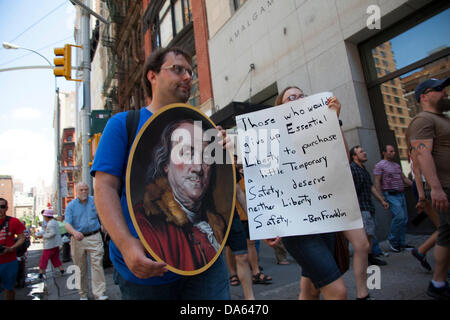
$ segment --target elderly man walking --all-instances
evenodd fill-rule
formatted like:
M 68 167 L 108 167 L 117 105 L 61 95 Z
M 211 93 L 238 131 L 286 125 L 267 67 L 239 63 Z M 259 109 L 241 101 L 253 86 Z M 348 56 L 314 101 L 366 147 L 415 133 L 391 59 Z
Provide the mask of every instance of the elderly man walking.
M 80 269 L 81 278 L 79 292 L 80 296 L 80 300 L 88 300 L 88 285 L 87 254 L 90 258 L 91 274 L 91 282 L 93 294 L 96 300 L 105 300 L 109 298 L 105 295 L 106 285 L 103 267 L 103 253 L 104 255 L 103 243 L 100 231 L 101 227 L 93 197 L 89 195 L 89 188 L 86 183 L 81 182 L 76 185 L 76 190 L 77 198 L 71 201 L 68 205 L 65 212 L 65 229 L 72 235 L 71 240 L 71 252 L 73 261 Z

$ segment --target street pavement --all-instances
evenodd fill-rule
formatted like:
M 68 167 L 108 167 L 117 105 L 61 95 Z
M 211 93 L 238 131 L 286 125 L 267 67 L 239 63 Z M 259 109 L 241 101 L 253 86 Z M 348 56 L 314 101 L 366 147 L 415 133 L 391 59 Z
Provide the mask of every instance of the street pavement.
M 418 261 L 412 256 L 410 251 L 406 250 L 399 253 L 389 252 L 387 240 L 379 243 L 383 251 L 388 252 L 389 256 L 381 258 L 389 264 L 369 273 L 371 289 L 369 294 L 376 300 L 432 300 L 425 293 L 432 274 L 421 267 Z M 73 273 L 59 274 L 59 270 L 54 270 L 50 263 L 47 269 L 45 281 L 38 279 L 38 263 L 42 250 L 42 243 L 33 243 L 28 250 L 27 273 L 26 288 L 16 288 L 16 300 L 80 300 L 77 290 L 72 288 L 73 280 Z M 289 255 L 290 265 L 277 265 L 275 260 L 274 251 L 261 240 L 260 249 L 260 264 L 265 274 L 271 275 L 273 279 L 272 284 L 262 284 L 254 285 L 255 298 L 259 300 L 297 300 L 299 291 L 300 268 Z M 106 294 L 110 300 L 120 300 L 121 296 L 119 288 L 113 281 L 113 267 L 105 268 L 105 274 L 107 285 L 107 290 Z M 352 265 L 344 276 L 349 300 L 354 300 L 356 296 L 356 290 Z M 418 246 L 427 239 L 427 235 L 413 235 L 407 234 L 407 243 Z M 243 292 L 241 286 L 230 286 L 232 300 L 243 300 Z M 434 267 L 433 253 L 431 249 L 427 256 L 429 263 Z M 71 266 L 73 262 L 65 262 L 64 266 L 65 270 Z M 0 300 L 4 299 L 4 291 L 0 295 Z M 93 300 L 92 293 L 88 299 Z

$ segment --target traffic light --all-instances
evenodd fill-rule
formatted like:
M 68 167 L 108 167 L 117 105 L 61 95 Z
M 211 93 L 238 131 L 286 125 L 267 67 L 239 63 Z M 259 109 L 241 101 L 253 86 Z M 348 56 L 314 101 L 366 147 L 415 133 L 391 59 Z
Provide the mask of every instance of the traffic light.
M 82 48 L 79 46 L 69 44 L 65 44 L 64 48 L 55 48 L 54 51 L 56 58 L 54 58 L 54 75 L 57 77 L 65 76 L 66 80 L 81 81 L 81 80 L 71 78 L 71 68 L 72 70 L 71 61 L 71 47 L 77 47 Z

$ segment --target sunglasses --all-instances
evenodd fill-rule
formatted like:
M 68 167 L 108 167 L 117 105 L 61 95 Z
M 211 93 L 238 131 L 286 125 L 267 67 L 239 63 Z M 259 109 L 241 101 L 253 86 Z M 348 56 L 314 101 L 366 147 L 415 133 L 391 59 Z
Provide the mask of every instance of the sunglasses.
M 195 75 L 192 69 L 189 69 L 182 66 L 180 65 L 175 64 L 165 67 L 160 68 L 166 70 L 170 70 L 179 76 L 184 76 L 185 73 L 189 73 L 187 74 L 192 78 L 194 78 L 194 74 Z
M 426 94 L 430 92 L 439 92 L 443 91 L 444 88 L 440 86 L 438 86 L 434 88 L 429 88 L 426 90 L 425 90 L 423 94 Z
M 7 207 L 7 205 L 0 205 L 0 209 L 6 209 Z

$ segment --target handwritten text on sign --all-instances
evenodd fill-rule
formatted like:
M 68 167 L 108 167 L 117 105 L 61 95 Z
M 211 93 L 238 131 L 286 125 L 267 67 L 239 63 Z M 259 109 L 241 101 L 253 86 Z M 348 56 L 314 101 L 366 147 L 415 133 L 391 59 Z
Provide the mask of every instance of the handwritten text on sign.
M 265 110 L 238 116 L 236 120 L 244 170 L 248 215 L 251 239 L 263 239 L 295 235 L 322 233 L 354 229 L 363 227 L 360 211 L 343 140 L 335 110 L 329 110 L 326 100 L 333 95 L 329 91 Z

